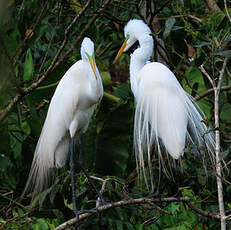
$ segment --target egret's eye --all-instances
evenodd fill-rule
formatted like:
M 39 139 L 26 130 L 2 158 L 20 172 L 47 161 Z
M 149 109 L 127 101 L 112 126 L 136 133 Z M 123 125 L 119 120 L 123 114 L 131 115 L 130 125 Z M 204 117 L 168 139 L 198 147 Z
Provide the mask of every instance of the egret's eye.
M 131 37 L 129 36 L 131 35 L 127 34 L 126 33 L 125 40 L 127 40 Z

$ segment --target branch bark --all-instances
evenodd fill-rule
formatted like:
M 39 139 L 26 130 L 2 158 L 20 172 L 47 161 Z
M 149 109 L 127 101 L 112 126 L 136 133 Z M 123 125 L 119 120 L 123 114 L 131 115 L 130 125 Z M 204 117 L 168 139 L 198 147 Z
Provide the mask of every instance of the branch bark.
M 215 0 L 205 0 L 205 2 L 210 11 L 215 12 L 222 12 L 218 5 L 216 4 Z
M 228 1 L 224 0 L 225 10 L 228 18 L 231 24 L 231 17 L 229 13 L 229 11 L 227 6 L 227 2 Z
M 208 90 L 196 96 L 195 97 L 196 102 L 197 101 L 205 97 L 213 92 L 214 92 L 213 88 L 212 88 Z M 220 88 L 220 91 L 227 91 L 231 90 L 231 85 L 226 85 L 228 86 L 224 86 Z
M 142 208 L 146 204 L 150 205 L 160 211 L 166 213 L 170 214 L 169 213 L 163 209 L 159 210 L 161 208 L 155 203 L 160 203 L 160 202 L 164 203 L 175 202 L 180 202 L 178 201 L 184 202 L 194 211 L 199 214 L 203 216 L 218 220 L 222 219 L 221 218 L 219 214 L 213 214 L 202 210 L 195 206 L 190 202 L 191 198 L 187 197 L 183 197 L 177 198 L 173 197 L 161 198 L 162 199 L 156 198 L 152 198 L 142 197 L 144 198 L 131 199 L 123 200 L 105 205 L 101 206 L 96 210 L 95 208 L 90 210 L 87 210 L 83 213 L 79 215 L 79 221 L 81 221 L 89 217 L 93 216 L 95 212 L 99 213 L 107 210 L 112 208 L 125 206 L 132 205 L 140 205 Z M 56 227 L 55 230 L 61 230 L 68 229 L 68 228 L 76 223 L 76 218 L 73 218 L 69 220 Z
M 179 198 L 172 197 L 164 198 L 158 199 L 160 198 L 154 199 L 149 198 L 143 197 L 145 198 L 141 198 L 133 199 L 123 200 L 105 205 L 101 206 L 97 209 L 97 213 L 99 213 L 112 208 L 130 205 L 137 205 L 153 203 L 159 203 L 161 199 L 161 202 L 169 202 L 188 201 L 192 199 L 188 197 L 182 197 L 178 199 Z M 59 230 L 68 229 L 68 228 L 76 223 L 76 218 L 74 218 L 67 221 L 55 228 L 55 230 Z M 95 214 L 96 209 L 92 209 L 87 211 L 85 211 L 87 212 L 79 215 L 79 221 L 80 221 L 87 218 Z
M 226 57 L 219 75 L 218 81 L 217 85 L 216 82 L 210 76 L 206 71 L 202 65 L 199 67 L 200 69 L 208 79 L 212 85 L 214 93 L 214 107 L 215 127 L 215 144 L 216 164 L 216 171 L 218 199 L 219 209 L 220 214 L 221 230 L 226 230 L 226 220 L 224 204 L 223 196 L 222 175 L 222 168 L 220 156 L 220 141 L 219 120 L 219 94 L 221 89 L 221 85 L 228 59 Z
M 191 209 L 199 214 L 204 216 L 207 217 L 211 217 L 209 218 L 220 220 L 220 215 L 214 214 L 209 213 L 198 208 L 191 203 L 192 202 L 186 201 L 186 203 Z

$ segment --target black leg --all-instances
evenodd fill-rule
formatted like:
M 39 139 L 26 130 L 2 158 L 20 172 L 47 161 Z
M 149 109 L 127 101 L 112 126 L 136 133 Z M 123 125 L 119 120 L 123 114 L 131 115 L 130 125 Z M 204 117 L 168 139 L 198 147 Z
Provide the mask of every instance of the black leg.
M 79 218 L 76 202 L 76 191 L 75 187 L 74 172 L 74 164 L 73 157 L 75 149 L 75 143 L 74 138 L 71 139 L 70 152 L 70 163 L 69 161 L 70 167 L 71 176 L 72 190 L 72 195 L 73 209 L 76 216 L 76 230 L 78 227 L 79 222 Z
M 80 138 L 80 149 L 79 158 L 78 162 L 82 170 L 88 179 L 88 180 L 96 192 L 101 201 L 101 203 L 105 203 L 104 199 L 102 195 L 97 189 L 92 180 L 90 177 L 89 173 L 87 171 L 84 166 L 83 160 L 84 144 L 84 134 L 82 134 Z
M 178 200 L 178 202 L 180 201 L 181 193 L 180 187 L 183 183 L 183 173 L 180 165 L 180 161 L 178 160 L 176 160 L 175 176 L 176 180 L 175 181 L 176 187 L 177 189 L 175 197 L 176 196 Z
M 159 173 L 157 187 L 155 193 L 154 192 L 153 196 L 158 196 L 160 199 L 160 190 L 159 186 L 160 188 L 161 174 L 162 169 L 161 166 L 161 162 L 159 159 Z

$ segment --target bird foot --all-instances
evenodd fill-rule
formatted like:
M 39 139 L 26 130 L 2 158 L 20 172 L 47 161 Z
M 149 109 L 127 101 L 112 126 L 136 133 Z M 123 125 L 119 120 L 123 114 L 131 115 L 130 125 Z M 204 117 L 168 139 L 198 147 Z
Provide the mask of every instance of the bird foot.
M 159 200 L 160 206 L 162 207 L 161 193 L 160 192 L 158 187 L 155 192 L 148 195 L 147 197 L 150 198 L 158 198 Z
M 77 213 L 80 215 L 85 213 L 89 213 L 98 214 L 98 209 L 96 208 L 88 210 L 82 210 Z
M 106 205 L 111 204 L 111 203 L 104 200 L 104 199 L 102 195 L 100 199 L 99 196 L 96 202 L 96 208 L 100 208 L 98 207 L 102 206 Z

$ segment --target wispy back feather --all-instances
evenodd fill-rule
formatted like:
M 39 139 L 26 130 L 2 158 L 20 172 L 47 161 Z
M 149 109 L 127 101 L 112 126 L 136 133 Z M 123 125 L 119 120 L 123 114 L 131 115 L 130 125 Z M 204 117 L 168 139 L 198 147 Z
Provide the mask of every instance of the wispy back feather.
M 152 152 L 155 145 L 155 150 L 158 154 L 158 158 L 163 162 L 163 154 L 166 153 L 170 154 L 173 159 L 179 159 L 184 153 L 185 144 L 186 140 L 189 140 L 200 148 L 201 147 L 206 147 L 207 152 L 212 163 L 215 164 L 215 144 L 213 132 L 208 132 L 208 129 L 202 121 L 206 118 L 203 113 L 192 97 L 184 91 L 178 82 L 174 84 L 168 84 L 168 82 L 155 81 L 145 81 L 145 76 L 142 74 L 136 98 L 137 101 L 134 124 L 134 147 L 139 175 L 143 173 L 145 181 L 146 179 L 145 175 L 146 161 L 148 164 L 150 176 L 151 174 L 151 166 Z

